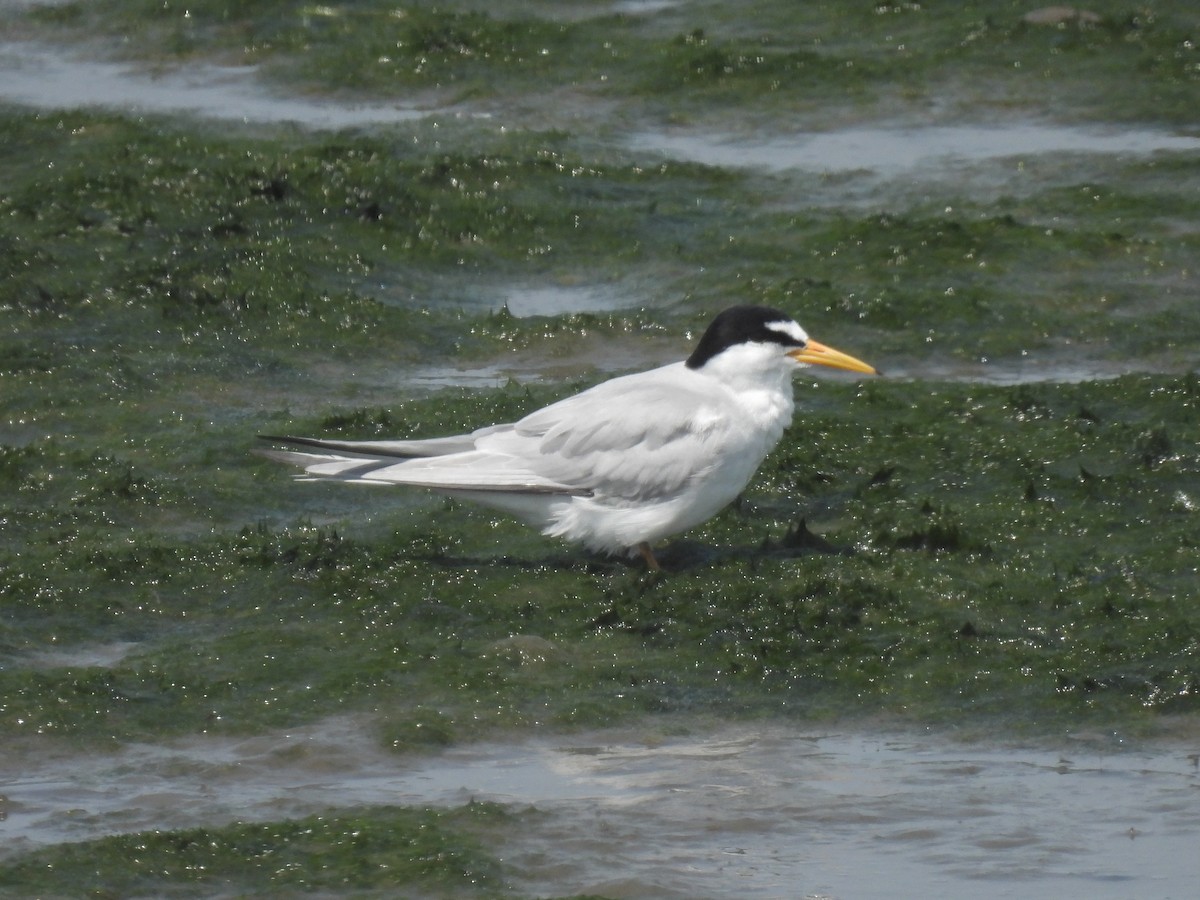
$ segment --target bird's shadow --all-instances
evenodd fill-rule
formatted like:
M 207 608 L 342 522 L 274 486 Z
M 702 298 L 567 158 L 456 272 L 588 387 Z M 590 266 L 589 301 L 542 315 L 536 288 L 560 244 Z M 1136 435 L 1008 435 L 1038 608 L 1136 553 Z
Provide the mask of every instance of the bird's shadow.
M 805 520 L 801 518 L 779 538 L 768 537 L 755 546 L 717 546 L 689 539 L 677 539 L 654 551 L 662 572 L 667 574 L 709 568 L 730 560 L 750 561 L 789 559 L 815 555 L 851 556 L 855 551 L 850 547 L 837 547 L 809 529 Z M 439 551 L 416 555 L 415 559 L 449 568 L 502 567 L 530 571 L 547 569 L 581 571 L 591 574 L 615 574 L 639 569 L 647 574 L 658 574 L 647 568 L 640 557 L 620 557 L 559 553 L 536 557 L 454 555 Z

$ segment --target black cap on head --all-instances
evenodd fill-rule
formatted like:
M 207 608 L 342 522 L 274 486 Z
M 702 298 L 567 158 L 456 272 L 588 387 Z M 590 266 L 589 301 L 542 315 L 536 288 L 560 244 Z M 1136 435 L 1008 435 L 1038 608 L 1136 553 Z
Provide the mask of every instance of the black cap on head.
M 803 347 L 804 342 L 783 328 L 778 328 L 780 324 L 794 324 L 792 317 L 780 311 L 768 307 L 751 305 L 739 305 L 724 310 L 713 319 L 686 363 L 687 367 L 697 369 L 729 347 L 748 342 L 775 343 L 788 347 Z

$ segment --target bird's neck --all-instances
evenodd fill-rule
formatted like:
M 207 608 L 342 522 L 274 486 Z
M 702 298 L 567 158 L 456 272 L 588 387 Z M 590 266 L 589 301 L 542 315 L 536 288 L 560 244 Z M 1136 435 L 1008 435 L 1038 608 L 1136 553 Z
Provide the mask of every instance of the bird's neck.
M 765 353 L 762 347 L 751 345 L 744 347 L 732 347 L 707 362 L 700 371 L 738 394 L 764 392 L 783 395 L 790 404 L 792 397 L 792 375 L 795 369 L 794 363 L 779 354 L 777 348 Z
M 737 347 L 709 361 L 702 369 L 702 373 L 712 378 L 725 390 L 733 394 L 739 407 L 758 424 L 770 431 L 781 431 L 791 422 L 794 405 L 792 378 L 795 367 L 790 361 L 777 355 L 738 351 Z

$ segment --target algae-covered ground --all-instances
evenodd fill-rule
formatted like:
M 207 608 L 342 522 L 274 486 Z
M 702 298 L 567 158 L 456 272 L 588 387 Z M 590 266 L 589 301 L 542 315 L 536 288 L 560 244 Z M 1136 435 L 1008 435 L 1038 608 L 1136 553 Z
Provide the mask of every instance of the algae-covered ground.
M 339 102 L 416 97 L 432 111 L 410 122 L 334 133 L 105 111 L 0 107 L 0 732 L 15 754 L 101 753 L 201 734 L 255 735 L 355 712 L 396 755 L 428 753 L 463 742 L 658 720 L 870 720 L 1044 739 L 1086 727 L 1149 735 L 1200 710 L 1200 287 L 1200 151 L 1007 159 L 973 166 L 925 165 L 897 176 L 708 166 L 638 149 L 629 136 L 676 128 L 747 141 L 866 122 L 915 126 L 1039 121 L 1160 129 L 1192 124 L 1200 83 L 1195 17 L 1176 4 L 1093 4 L 1100 21 L 1028 24 L 1022 4 L 445 3 L 437 5 L 110 1 L 6 13 L 15 35 L 114 51 L 153 68 L 251 62 L 276 91 L 320 93 Z M 793 312 L 816 337 L 880 365 L 887 378 L 797 377 L 798 419 L 738 504 L 664 549 L 665 575 L 545 539 L 498 515 L 424 495 L 293 483 L 288 472 L 252 454 L 258 432 L 367 437 L 433 436 L 511 419 L 615 372 L 683 356 L 712 313 L 734 302 L 763 302 Z M 503 896 L 519 878 L 486 849 L 529 812 L 478 803 L 457 809 L 351 808 L 318 817 L 114 837 L 31 852 L 0 864 L 0 890 L 19 895 L 202 895 L 264 892 Z M 536 291 L 557 298 L 546 315 L 518 316 L 504 303 Z M 484 371 L 490 387 L 454 387 L 457 373 Z

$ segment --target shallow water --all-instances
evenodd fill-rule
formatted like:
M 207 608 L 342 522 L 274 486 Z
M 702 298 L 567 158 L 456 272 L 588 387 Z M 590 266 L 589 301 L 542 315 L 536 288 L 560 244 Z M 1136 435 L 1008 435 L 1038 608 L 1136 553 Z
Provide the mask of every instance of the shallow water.
M 709 165 L 777 172 L 797 170 L 825 173 L 871 172 L 886 179 L 919 172 L 956 176 L 961 166 L 1003 160 L 1074 154 L 1140 156 L 1163 152 L 1193 152 L 1200 149 L 1200 137 L 1142 128 L 1087 127 L 1015 119 L 1001 124 L 902 124 L 754 137 L 682 130 L 636 132 L 624 143 L 633 152 L 650 152 Z M 432 96 L 381 104 L 289 95 L 269 89 L 261 82 L 257 67 L 194 63 L 182 68 L 159 70 L 87 56 L 56 45 L 12 41 L 0 44 L 0 100 L 40 108 L 72 108 L 94 106 L 138 112 L 186 114 L 193 117 L 263 124 L 291 123 L 310 129 L 335 129 L 409 122 L 439 112 L 457 116 L 490 117 L 492 113 L 447 107 Z M 518 315 L 555 314 L 565 309 L 554 297 L 509 298 L 530 308 Z M 587 309 L 613 309 L 618 305 L 609 297 Z
M 145 67 L 74 54 L 65 48 L 45 44 L 8 42 L 0 45 L 0 101 L 46 109 L 96 107 L 143 113 L 184 114 L 198 118 L 262 124 L 291 123 L 314 129 L 337 129 L 412 121 L 428 115 L 433 107 L 417 100 L 385 104 L 338 101 L 282 95 L 263 86 L 255 66 L 226 66 L 198 63 L 179 70 L 151 71 Z
M 1190 366 L 1150 365 L 1144 360 L 1115 361 L 1107 360 L 1062 360 L 1046 359 L 960 362 L 928 359 L 891 361 L 879 359 L 879 366 L 889 379 L 955 382 L 998 385 L 1013 385 L 1049 382 L 1072 383 L 1117 378 L 1123 375 L 1152 372 L 1163 373 L 1188 371 Z M 597 349 L 584 355 L 560 361 L 519 357 L 466 368 L 453 366 L 427 366 L 405 372 L 402 378 L 406 387 L 416 390 L 433 390 L 448 387 L 462 387 L 478 389 L 501 387 L 511 382 L 528 383 L 574 377 L 584 368 L 591 368 L 598 373 L 617 373 L 637 370 L 676 361 L 683 356 L 662 346 L 656 354 L 626 346 L 614 352 Z M 849 377 L 839 373 L 813 372 L 815 379 L 845 379 Z
M 1193 152 L 1200 149 L 1200 138 L 1144 129 L 1087 128 L 1058 124 L 1015 121 L 997 125 L 954 124 L 917 127 L 854 127 L 836 131 L 803 133 L 751 140 L 734 136 L 683 132 L 643 132 L 632 137 L 628 145 L 637 150 L 651 150 L 676 158 L 717 166 L 777 171 L 796 169 L 824 172 L 872 171 L 888 177 L 935 167 L 944 172 L 965 164 L 1044 155 L 1087 154 L 1138 156 L 1161 152 Z
M 0 765 L 0 787 L 7 816 L 0 826 L 6 852 L 115 833 L 297 816 L 334 807 L 381 804 L 457 806 L 482 799 L 538 812 L 491 850 L 526 876 L 520 888 L 532 893 L 595 892 L 616 898 L 722 896 L 886 897 L 896 884 L 921 885 L 944 896 L 981 898 L 1038 895 L 1187 897 L 1200 874 L 1194 843 L 1200 827 L 1196 736 L 1131 746 L 1115 735 L 1087 735 L 1052 747 L 957 742 L 948 736 L 852 728 L 824 730 L 778 724 L 725 726 L 677 737 L 614 731 L 461 746 L 426 759 L 389 754 L 352 718 L 337 718 L 293 731 L 243 739 L 211 736 L 86 756 L 9 753 Z
M 554 285 L 544 286 L 534 285 L 509 289 L 505 294 L 504 304 L 512 314 L 519 317 L 563 315 L 578 312 L 604 312 L 636 307 L 641 304 L 636 294 L 614 286 L 568 286 Z

